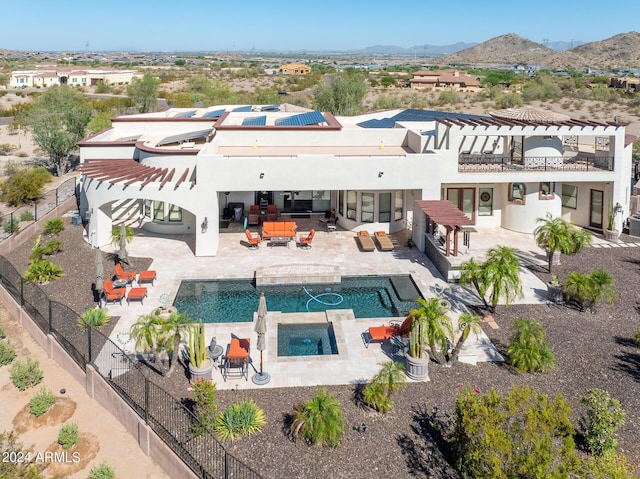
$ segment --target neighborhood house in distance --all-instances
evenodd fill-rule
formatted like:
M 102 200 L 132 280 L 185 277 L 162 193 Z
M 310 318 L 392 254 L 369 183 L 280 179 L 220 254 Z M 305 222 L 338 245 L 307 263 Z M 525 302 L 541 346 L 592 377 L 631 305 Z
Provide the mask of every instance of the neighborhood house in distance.
M 74 67 L 60 67 L 53 65 L 37 65 L 35 70 L 21 70 L 12 72 L 9 83 L 9 88 L 31 88 L 48 87 L 56 85 L 66 84 L 74 86 L 85 86 L 94 85 L 100 81 L 111 84 L 130 84 L 134 76 L 143 76 L 134 70 L 110 70 L 90 69 Z
M 80 141 L 81 173 L 80 213 L 86 221 L 87 240 L 95 247 L 110 244 L 112 231 L 125 218 L 131 224 L 157 234 L 180 234 L 195 235 L 195 256 L 212 256 L 218 253 L 220 222 L 246 217 L 252 204 L 266 214 L 267 205 L 274 205 L 281 220 L 300 215 L 323 215 L 335 209 L 338 226 L 349 231 L 372 230 L 395 234 L 412 224 L 412 243 L 429 255 L 457 256 L 461 233 L 472 231 L 474 225 L 531 233 L 537 225 L 535 220 L 548 212 L 580 226 L 601 230 L 607 226 L 608 211 L 616 210 L 615 224 L 619 230 L 630 209 L 629 180 L 631 176 L 633 136 L 625 134 L 624 124 L 573 119 L 563 115 L 527 108 L 501 110 L 485 116 L 410 109 L 378 112 L 354 117 L 338 117 L 322 111 L 299 112 L 301 108 L 284 105 L 223 105 L 206 108 L 174 108 L 161 112 L 114 117 L 112 128 Z M 447 279 L 455 280 L 459 271 L 440 270 Z

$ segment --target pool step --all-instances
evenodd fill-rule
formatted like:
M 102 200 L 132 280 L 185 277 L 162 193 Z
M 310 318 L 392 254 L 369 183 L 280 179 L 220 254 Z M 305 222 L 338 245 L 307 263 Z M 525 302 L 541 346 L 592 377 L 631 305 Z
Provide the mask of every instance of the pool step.
M 257 286 L 267 285 L 294 284 L 339 284 L 341 280 L 340 268 L 336 265 L 320 264 L 291 264 L 287 265 L 275 265 L 256 268 L 255 277 Z

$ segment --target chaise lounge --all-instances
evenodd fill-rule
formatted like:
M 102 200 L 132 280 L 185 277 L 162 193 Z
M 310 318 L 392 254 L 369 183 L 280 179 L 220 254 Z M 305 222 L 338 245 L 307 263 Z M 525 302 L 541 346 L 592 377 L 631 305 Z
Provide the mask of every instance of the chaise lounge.
M 382 251 L 393 251 L 394 247 L 393 243 L 384 231 L 376 231 L 375 234 L 376 241 L 378 242 L 379 249 Z
M 227 352 L 223 359 L 222 370 L 223 379 L 226 381 L 227 377 L 236 376 L 248 380 L 248 370 L 250 347 L 250 339 L 248 338 L 243 339 L 232 337 L 230 343 L 227 348 Z
M 370 252 L 375 250 L 375 245 L 373 240 L 367 231 L 358 232 L 357 240 L 360 246 L 361 251 Z
M 367 349 L 371 342 L 388 340 L 395 336 L 401 336 L 405 337 L 409 335 L 413 319 L 413 316 L 409 315 L 405 319 L 401 324 L 394 324 L 372 327 L 371 327 L 362 334 L 364 345 Z

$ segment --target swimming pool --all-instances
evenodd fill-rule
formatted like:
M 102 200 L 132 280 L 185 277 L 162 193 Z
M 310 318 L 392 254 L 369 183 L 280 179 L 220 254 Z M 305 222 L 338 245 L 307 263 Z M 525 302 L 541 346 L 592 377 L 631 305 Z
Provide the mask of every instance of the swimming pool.
M 264 292 L 269 310 L 287 313 L 298 312 L 317 312 L 332 309 L 352 309 L 356 318 L 403 317 L 416 307 L 415 300 L 421 296 L 410 275 L 395 275 L 391 276 L 363 276 L 343 277 L 341 283 L 328 285 L 264 286 L 256 288 L 254 280 L 182 280 L 173 304 L 180 311 L 195 319 L 202 319 L 205 323 L 248 322 L 253 321 L 253 314 L 257 310 L 260 292 Z
M 325 355 L 334 355 L 338 354 L 335 334 L 332 322 L 326 323 L 289 324 L 278 324 L 278 343 L 277 356 L 302 356 Z

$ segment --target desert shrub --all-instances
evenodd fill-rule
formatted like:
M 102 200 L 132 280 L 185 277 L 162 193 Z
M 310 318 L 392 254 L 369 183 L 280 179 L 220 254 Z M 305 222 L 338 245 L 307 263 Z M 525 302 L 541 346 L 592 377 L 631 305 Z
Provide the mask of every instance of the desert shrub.
M 396 95 L 382 95 L 377 97 L 374 103 L 373 108 L 377 110 L 393 109 L 402 107 L 402 101 L 400 97 Z
M 450 90 L 443 90 L 440 94 L 438 98 L 437 104 L 441 106 L 449 104 L 454 105 L 460 102 L 460 98 L 456 91 Z
M 611 92 L 607 86 L 603 85 L 595 85 L 591 90 L 590 94 L 590 98 L 597 101 L 605 101 L 609 100 L 611 96 Z
M 507 351 L 508 358 L 508 362 L 520 372 L 544 372 L 549 367 L 554 368 L 555 357 L 546 342 L 544 329 L 540 323 L 533 320 L 517 318 L 514 325 L 515 332 L 511 339 L 509 347 Z
M 10 364 L 14 360 L 16 356 L 15 347 L 10 340 L 5 341 L 0 339 L 0 366 L 4 366 Z
M 0 325 L 0 339 L 3 339 L 5 336 L 4 331 L 4 327 Z
M 62 250 L 63 244 L 62 240 L 55 239 L 47 242 L 44 246 L 44 254 L 47 255 L 52 255 Z
M 216 433 L 219 438 L 225 440 L 227 439 L 232 440 L 241 435 L 250 435 L 261 431 L 265 423 L 264 412 L 251 400 L 246 400 L 239 403 L 232 404 L 217 417 L 215 428 Z
M 4 166 L 4 174 L 9 177 L 14 175 L 17 172 L 25 169 L 26 168 L 23 162 L 19 162 L 14 160 L 7 160 Z
M 626 479 L 638 477 L 634 466 L 629 462 L 625 456 L 613 452 L 609 452 L 599 456 L 591 457 L 586 460 L 583 467 L 582 477 L 590 479 Z
M 608 453 L 615 452 L 617 444 L 616 431 L 625 422 L 625 412 L 620 405 L 619 401 L 611 398 L 609 394 L 605 391 L 596 388 L 591 390 L 581 399 L 581 403 L 587 407 L 587 412 L 586 417 L 582 417 L 580 421 L 580 425 L 583 430 L 584 438 L 587 449 L 591 454 L 599 456 Z
M 344 415 L 339 403 L 335 395 L 328 393 L 325 388 L 321 388 L 312 399 L 296 407 L 293 413 L 289 433 L 294 439 L 300 436 L 304 437 L 310 444 L 318 444 L 330 447 L 337 447 L 340 438 L 346 430 Z
M 46 284 L 51 281 L 59 279 L 63 274 L 62 268 L 47 260 L 38 261 L 32 262 L 23 277 L 27 281 L 34 283 Z
M 98 466 L 92 467 L 88 477 L 88 479 L 115 479 L 115 470 L 105 461 Z
M 17 217 L 12 219 L 6 220 L 2 223 L 3 230 L 7 233 L 18 233 L 20 229 L 20 224 L 19 226 L 20 221 Z
M 634 337 L 637 342 L 640 342 L 640 330 L 639 330 L 635 333 Z
M 468 477 L 478 478 L 512 478 L 568 477 L 568 472 L 576 469 L 578 464 L 573 435 L 574 429 L 570 420 L 570 407 L 560 394 L 551 400 L 547 395 L 536 392 L 531 388 L 513 386 L 506 396 L 501 396 L 494 390 L 486 394 L 479 393 L 469 387 L 461 390 L 456 401 L 454 455 L 457 467 Z
M 103 326 L 108 323 L 110 318 L 108 313 L 106 310 L 98 308 L 88 308 L 78 319 L 77 324 L 81 329 L 86 330 L 90 328 L 98 328 Z
M 0 462 L 0 477 L 4 479 L 39 479 L 43 478 L 41 472 L 45 465 L 44 463 L 35 461 L 16 461 L 4 460 Z M 33 459 L 35 455 L 32 448 L 24 448 L 22 444 L 18 441 L 18 436 L 12 431 L 10 432 L 4 432 L 0 433 L 0 452 L 4 459 L 9 454 L 16 454 L 17 457 L 25 457 L 30 454 Z
M 58 234 L 62 232 L 65 228 L 65 224 L 63 218 L 52 218 L 46 222 L 44 226 L 44 230 L 43 230 L 45 234 Z
M 42 196 L 43 192 L 44 184 L 51 180 L 51 174 L 44 167 L 37 167 L 18 171 L 0 185 L 0 200 L 14 206 L 25 204 L 36 201 Z
M 39 366 L 39 362 L 31 357 L 28 357 L 24 360 L 15 360 L 9 370 L 11 380 L 15 387 L 22 391 L 30 388 L 40 383 L 43 378 L 43 372 Z
M 194 435 L 200 435 L 208 431 L 214 431 L 216 426 L 217 415 L 217 394 L 216 385 L 206 380 L 198 380 L 193 386 L 193 390 L 195 406 L 195 414 L 198 420 L 192 427 Z
M 66 450 L 77 444 L 79 440 L 79 436 L 78 427 L 77 423 L 65 423 L 61 428 L 58 435 L 58 443 Z
M 53 393 L 45 387 L 43 387 L 29 400 L 29 407 L 30 413 L 38 417 L 46 413 L 49 409 L 55 402 L 55 397 Z
M 0 154 L 2 155 L 6 155 L 10 153 L 15 150 L 15 146 L 12 145 L 8 143 L 3 143 L 5 144 L 0 144 Z
M 521 95 L 517 93 L 513 92 L 508 93 L 502 93 L 495 96 L 494 101 L 495 107 L 501 109 L 512 108 L 520 106 L 524 103 Z
M 34 220 L 34 216 L 31 210 L 25 210 L 23 211 L 22 211 L 19 218 L 20 218 L 20 221 L 30 221 Z

